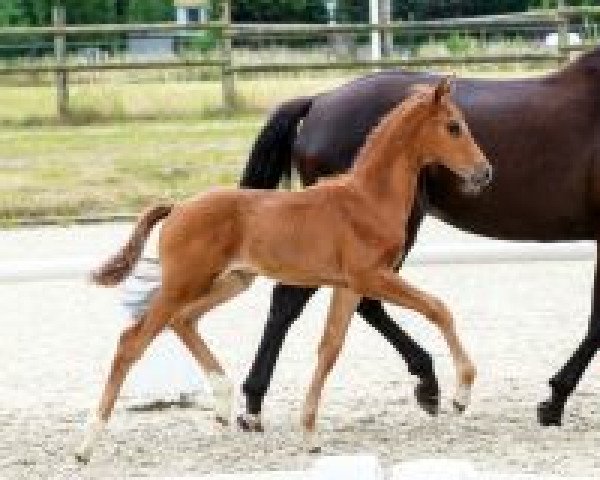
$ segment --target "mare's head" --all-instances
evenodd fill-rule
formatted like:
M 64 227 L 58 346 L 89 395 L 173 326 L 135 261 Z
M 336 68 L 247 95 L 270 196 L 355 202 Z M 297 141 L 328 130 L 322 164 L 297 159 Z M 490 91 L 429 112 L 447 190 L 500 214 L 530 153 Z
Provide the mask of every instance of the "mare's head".
M 419 168 L 431 164 L 441 164 L 456 174 L 464 181 L 463 188 L 465 192 L 475 193 L 489 184 L 492 178 L 492 168 L 488 160 L 473 138 L 461 112 L 452 100 L 451 95 L 452 86 L 450 78 L 444 78 L 435 86 L 416 86 L 417 101 L 413 108 L 420 111 L 420 120 L 415 133 L 414 143 L 416 150 L 416 156 Z

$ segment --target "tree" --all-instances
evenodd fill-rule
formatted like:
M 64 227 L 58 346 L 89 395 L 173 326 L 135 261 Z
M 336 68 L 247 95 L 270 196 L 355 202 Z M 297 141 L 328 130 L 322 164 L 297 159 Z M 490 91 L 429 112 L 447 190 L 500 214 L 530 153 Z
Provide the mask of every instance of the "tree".
M 78 0 L 61 0 L 66 9 L 67 15 L 67 24 L 82 24 L 105 23 L 114 23 L 116 19 L 115 0 L 88 0 L 84 1 Z
M 20 0 L 23 6 L 22 11 L 27 23 L 34 26 L 42 26 L 51 24 L 52 20 L 52 10 L 55 5 L 63 5 L 66 9 L 68 24 L 77 24 L 112 23 L 116 20 L 116 15 L 115 0 Z M 9 3 L 15 0 L 8 0 Z
M 327 11 L 323 0 L 232 0 L 232 19 L 236 22 L 243 22 L 288 23 L 292 22 L 307 23 L 325 23 L 327 20 Z
M 152 22 L 169 21 L 174 19 L 174 11 L 173 0 L 129 0 L 129 4 L 127 10 L 127 20 L 130 22 Z
M 25 13 L 24 6 L 21 0 L 3 0 L 2 4 L 0 4 L 0 26 L 21 25 L 27 23 Z
M 423 20 L 441 18 L 448 18 L 466 16 L 486 15 L 493 14 L 526 11 L 535 0 L 496 0 L 492 2 L 487 0 L 393 0 L 393 11 L 394 18 L 406 19 L 410 17 L 416 20 Z

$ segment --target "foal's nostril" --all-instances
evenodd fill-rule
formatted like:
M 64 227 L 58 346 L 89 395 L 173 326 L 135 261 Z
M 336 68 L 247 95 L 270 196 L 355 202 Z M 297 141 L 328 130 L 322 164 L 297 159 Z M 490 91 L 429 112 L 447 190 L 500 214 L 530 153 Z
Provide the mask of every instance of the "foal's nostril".
M 493 169 L 489 163 L 485 162 L 485 163 L 473 176 L 473 182 L 477 185 L 482 186 L 486 186 L 491 182 L 493 174 Z
M 486 183 L 490 183 L 493 177 L 493 167 L 489 164 L 487 164 L 487 165 L 484 172 L 483 178 Z

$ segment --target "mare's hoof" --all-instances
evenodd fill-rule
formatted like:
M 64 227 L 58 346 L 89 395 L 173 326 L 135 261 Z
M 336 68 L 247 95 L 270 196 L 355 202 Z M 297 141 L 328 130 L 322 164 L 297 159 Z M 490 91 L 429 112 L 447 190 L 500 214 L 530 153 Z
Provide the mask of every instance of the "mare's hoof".
M 415 396 L 420 407 L 427 413 L 432 416 L 438 415 L 440 408 L 440 395 L 439 388 L 435 380 L 423 380 L 415 387 Z
M 457 400 L 453 400 L 452 402 L 453 408 L 456 413 L 460 414 L 464 413 L 467 407 L 467 406 L 463 404 L 458 402 Z
M 556 402 L 551 401 L 553 400 L 547 400 L 539 403 L 537 409 L 537 413 L 538 421 L 541 426 L 562 426 L 562 419 L 564 407 L 564 403 Z
M 237 415 L 237 425 L 239 429 L 244 432 L 254 432 L 263 433 L 264 429 L 262 424 L 260 420 L 255 418 L 251 418 L 254 416 L 248 416 L 244 414 Z
M 90 457 L 81 453 L 75 453 L 75 455 L 74 455 L 77 462 L 83 465 L 85 465 L 89 462 L 90 458 Z

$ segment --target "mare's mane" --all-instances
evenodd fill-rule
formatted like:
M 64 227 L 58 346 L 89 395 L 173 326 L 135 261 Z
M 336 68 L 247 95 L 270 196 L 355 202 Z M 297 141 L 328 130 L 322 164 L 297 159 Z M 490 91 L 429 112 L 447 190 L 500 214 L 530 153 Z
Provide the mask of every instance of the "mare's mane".
M 369 133 L 355 156 L 355 160 L 351 168 L 347 172 L 331 177 L 327 176 L 319 178 L 314 185 L 321 185 L 326 184 L 330 185 L 343 184 L 350 173 L 372 161 L 370 157 L 376 146 L 385 141 L 384 137 L 389 134 L 389 128 L 392 123 L 403 121 L 406 116 L 424 102 L 431 102 L 435 86 L 424 84 L 415 84 L 410 87 L 411 95 L 391 109 Z

